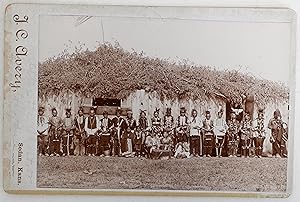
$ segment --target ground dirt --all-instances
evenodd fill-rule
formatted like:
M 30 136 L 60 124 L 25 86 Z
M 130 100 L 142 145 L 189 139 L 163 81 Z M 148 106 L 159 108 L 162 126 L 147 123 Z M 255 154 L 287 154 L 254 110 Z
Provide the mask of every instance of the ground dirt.
M 42 156 L 38 158 L 38 176 L 37 183 L 38 187 L 66 188 L 105 189 L 151 189 L 174 190 L 229 191 L 270 192 L 285 192 L 287 184 L 287 159 L 275 158 L 204 158 L 156 160 L 133 158 L 109 157 L 110 158 L 87 156 L 51 157 Z

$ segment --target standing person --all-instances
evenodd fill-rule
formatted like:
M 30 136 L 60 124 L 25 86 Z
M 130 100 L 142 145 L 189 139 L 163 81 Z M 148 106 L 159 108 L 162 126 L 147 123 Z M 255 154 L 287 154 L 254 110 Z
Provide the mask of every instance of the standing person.
M 97 138 L 99 127 L 99 123 L 98 119 L 95 114 L 95 110 L 96 109 L 92 108 L 90 109 L 90 113 L 85 122 L 85 129 L 87 136 L 86 144 L 87 144 L 86 148 L 88 156 L 95 156 L 96 154 L 96 150 Z
M 275 157 L 285 157 L 286 155 L 286 147 L 285 142 L 283 138 L 286 131 L 284 128 L 284 125 L 286 129 L 287 128 L 285 123 L 282 121 L 281 116 L 279 109 L 277 109 L 274 111 L 273 118 L 271 118 L 268 124 L 268 128 L 271 130 L 271 134 L 270 141 L 272 144 L 272 156 Z
M 188 142 L 188 129 L 189 121 L 187 116 L 186 115 L 186 111 L 185 107 L 181 107 L 180 110 L 180 116 L 178 116 L 177 121 L 176 134 L 175 145 L 179 142 Z
M 231 117 L 227 124 L 228 126 L 228 156 L 231 157 L 236 157 L 237 155 L 237 151 L 239 143 L 239 137 L 238 135 L 240 126 L 239 123 L 236 118 L 236 114 L 235 113 L 231 113 Z
M 250 155 L 250 149 L 253 145 L 252 127 L 252 121 L 251 121 L 249 113 L 245 112 L 243 120 L 240 125 L 241 137 L 242 153 L 242 157 L 249 157 Z
M 85 148 L 86 144 L 85 143 L 86 139 L 85 128 L 85 122 L 86 120 L 83 113 L 83 109 L 81 106 L 78 111 L 78 115 L 76 116 L 74 120 L 75 128 L 75 141 L 74 139 L 75 145 L 75 151 L 74 151 L 76 155 L 80 155 L 80 156 L 85 154 Z
M 145 135 L 144 134 L 138 126 L 136 129 L 136 133 L 134 141 L 134 144 L 135 156 L 140 157 L 142 156 L 143 148 L 143 144 L 145 139 Z
M 55 156 L 60 156 L 61 152 L 60 143 L 61 145 L 61 134 L 63 123 L 62 119 L 61 118 L 57 116 L 57 112 L 56 108 L 52 108 L 52 117 L 49 118 L 49 126 L 50 124 L 49 131 L 49 141 L 50 147 L 49 145 L 50 152 L 50 156 L 57 155 Z
M 136 121 L 133 117 L 132 114 L 133 114 L 131 110 L 129 110 L 128 109 L 127 114 L 125 121 L 127 128 L 124 133 L 123 140 L 125 143 L 123 144 L 127 147 L 124 147 L 123 152 L 125 152 L 125 156 L 127 157 L 131 157 L 133 156 L 134 148 L 134 141 L 136 128 L 137 126 Z
M 62 142 L 63 156 L 70 155 L 74 155 L 74 133 L 75 125 L 74 121 L 71 117 L 71 109 L 66 109 L 66 116 L 63 120 L 63 125 L 62 130 L 63 128 L 62 135 Z
M 111 138 L 110 129 L 113 124 L 111 119 L 109 118 L 108 117 L 108 113 L 109 112 L 105 111 L 103 113 L 103 117 L 104 118 L 100 119 L 99 128 L 100 126 L 100 136 L 98 146 L 99 144 L 99 152 L 98 150 L 99 155 L 103 155 L 108 156 L 110 155 L 110 142 Z
M 168 137 L 169 135 L 172 139 L 173 142 L 174 140 L 174 119 L 172 115 L 171 108 L 167 108 L 166 110 L 166 114 L 163 119 L 163 121 L 164 131 L 168 133 Z
M 223 109 L 220 109 L 217 114 L 217 117 L 214 123 L 215 124 L 214 129 L 215 138 L 216 154 L 217 157 L 222 157 L 222 150 L 224 147 L 226 131 L 227 131 L 227 125 L 225 120 L 223 117 Z
M 205 114 L 205 120 L 204 118 L 202 126 L 203 125 L 202 129 L 204 142 L 204 155 L 207 157 L 211 157 L 212 153 L 213 144 L 214 140 L 214 134 L 213 132 L 214 128 L 214 124 L 212 118 L 211 120 L 211 116 L 210 111 L 206 111 Z
M 192 111 L 192 115 L 190 121 L 190 155 L 193 156 L 200 157 L 200 141 L 201 143 L 200 139 L 201 135 L 200 135 L 202 124 L 200 117 L 197 116 L 197 112 L 194 108 Z
M 255 153 L 256 157 L 260 158 L 262 157 L 263 145 L 265 138 L 266 131 L 265 130 L 264 115 L 263 110 L 260 109 L 258 112 L 258 116 L 255 120 L 254 123 L 253 132 L 255 147 Z
M 148 132 L 149 126 L 145 111 L 141 110 L 139 119 L 138 120 L 138 127 L 140 131 L 138 135 L 137 134 L 136 139 L 135 141 L 138 146 L 137 146 L 138 148 L 140 144 L 140 149 L 136 149 L 141 151 L 139 153 L 137 156 L 145 154 L 145 142 L 147 135 L 148 137 Z
M 175 141 L 174 128 L 175 130 L 174 117 L 172 115 L 172 110 L 171 108 L 167 108 L 166 115 L 165 115 L 163 120 L 164 128 L 163 132 L 167 132 L 169 137 L 172 138 L 172 142 L 173 144 L 171 148 L 171 150 L 172 152 L 175 148 Z
M 162 131 L 162 121 L 160 117 L 159 118 L 159 113 L 160 109 L 157 109 L 157 107 L 153 114 L 154 115 L 151 119 L 151 127 L 152 133 L 154 133 L 158 135 L 160 138 L 162 134 L 161 135 Z
M 282 157 L 287 158 L 288 153 L 287 149 L 288 133 L 288 127 L 287 123 L 283 122 L 283 132 L 281 146 L 281 153 Z
M 123 134 L 127 127 L 125 120 L 121 117 L 121 110 L 119 107 L 116 112 L 116 118 L 115 116 L 112 120 L 112 127 L 111 125 L 112 133 L 112 155 L 114 156 L 118 155 L 119 157 L 122 154 L 121 147 L 125 147 L 124 145 L 120 145 L 123 143 L 124 144 L 126 143 L 124 142 L 121 143 L 121 139 L 123 138 Z
M 37 128 L 38 148 L 38 153 L 40 156 L 43 155 L 48 155 L 46 151 L 47 150 L 48 142 L 48 121 L 46 117 L 44 115 L 44 107 L 39 107 L 38 111 Z

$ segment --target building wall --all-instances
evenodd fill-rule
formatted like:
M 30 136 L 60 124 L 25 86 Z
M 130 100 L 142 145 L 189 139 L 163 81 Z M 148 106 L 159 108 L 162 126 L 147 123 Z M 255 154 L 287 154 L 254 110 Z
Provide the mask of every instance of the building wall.
M 200 115 L 203 119 L 206 110 L 210 110 L 213 119 L 216 118 L 217 110 L 218 112 L 220 106 L 225 110 L 226 103 L 222 100 L 212 100 L 194 101 L 183 99 L 180 100 L 178 99 L 172 101 L 170 100 L 161 100 L 158 94 L 154 92 L 152 93 L 145 92 L 144 90 L 139 90 L 130 95 L 127 99 L 122 100 L 122 107 L 127 107 L 132 109 L 134 118 L 138 119 L 141 110 L 145 110 L 149 121 L 153 114 L 156 108 L 160 108 L 160 117 L 162 118 L 166 112 L 166 108 L 170 107 L 172 110 L 172 115 L 175 117 L 179 116 L 180 110 L 181 107 L 185 107 L 187 111 L 187 116 L 190 117 L 192 109 L 196 109 L 199 117 Z M 224 117 L 225 119 L 225 114 Z
M 71 111 L 72 115 L 76 115 L 79 108 L 83 103 L 84 105 L 84 98 L 82 98 L 79 96 L 73 93 L 63 93 L 65 94 L 46 96 L 48 97 L 39 97 L 39 99 L 38 101 L 40 106 L 43 106 L 45 109 L 45 116 L 50 117 L 51 115 L 51 109 L 55 107 L 57 109 L 58 115 L 59 116 L 63 118 L 64 116 L 65 118 L 65 109 L 67 108 L 71 108 Z
M 199 101 L 183 100 L 185 99 L 179 100 L 177 99 L 173 101 L 167 100 L 161 100 L 158 94 L 154 92 L 152 93 L 145 92 L 144 90 L 139 90 L 129 95 L 128 98 L 122 100 L 121 108 L 130 108 L 133 112 L 133 118 L 138 119 L 141 110 L 145 110 L 149 121 L 153 115 L 156 108 L 160 108 L 160 117 L 162 118 L 166 111 L 167 106 L 172 108 L 172 115 L 175 117 L 179 116 L 180 108 L 184 106 L 187 110 L 187 115 L 190 117 L 192 109 L 196 109 L 198 111 L 198 115 L 203 119 L 206 110 L 210 110 L 213 119 L 215 119 L 218 110 L 221 106 L 225 111 L 226 103 L 222 99 L 218 100 L 205 100 Z M 91 98 L 83 98 L 75 94 L 71 93 L 67 93 L 62 95 L 57 96 L 53 95 L 46 98 L 39 98 L 39 104 L 45 107 L 45 115 L 50 118 L 51 114 L 51 110 L 54 106 L 56 108 L 60 117 L 65 117 L 65 108 L 71 108 L 72 116 L 76 115 L 79 107 L 83 105 L 87 106 L 91 106 Z M 267 155 L 271 153 L 270 135 L 271 131 L 267 127 L 268 121 L 272 118 L 274 110 L 278 108 L 281 112 L 283 121 L 288 123 L 288 104 L 283 102 L 278 102 L 269 104 L 265 109 L 265 124 L 267 133 L 266 138 L 264 144 L 264 151 Z M 255 105 L 254 112 L 254 118 L 258 117 L 257 116 L 258 107 Z M 109 116 L 113 118 L 113 115 Z M 225 113 L 224 116 L 225 119 Z

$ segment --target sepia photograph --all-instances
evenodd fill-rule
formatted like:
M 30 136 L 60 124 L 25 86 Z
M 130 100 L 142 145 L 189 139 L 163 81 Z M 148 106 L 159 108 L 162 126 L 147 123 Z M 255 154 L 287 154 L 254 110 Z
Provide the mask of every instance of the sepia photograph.
M 288 187 L 289 142 L 294 134 L 289 134 L 290 98 L 292 85 L 291 78 L 291 43 L 292 37 L 291 20 L 277 20 L 277 14 L 291 16 L 289 9 L 235 8 L 175 8 L 161 9 L 154 7 L 137 7 L 132 9 L 132 13 L 122 13 L 90 15 L 40 15 L 38 33 L 38 97 L 36 140 L 37 158 L 37 188 L 116 190 L 165 190 L 254 193 L 287 193 Z

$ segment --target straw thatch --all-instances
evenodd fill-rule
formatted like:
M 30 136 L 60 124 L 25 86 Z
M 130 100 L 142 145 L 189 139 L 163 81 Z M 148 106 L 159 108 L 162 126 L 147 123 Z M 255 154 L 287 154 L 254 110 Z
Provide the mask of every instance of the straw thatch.
M 59 94 L 64 91 L 70 91 L 88 97 L 112 97 L 122 99 L 126 98 L 133 92 L 140 89 L 144 89 L 148 92 L 156 92 L 160 95 L 162 99 L 189 99 L 194 100 L 213 99 L 218 95 L 224 96 L 226 99 L 236 101 L 240 99 L 242 95 L 254 95 L 256 103 L 263 106 L 270 102 L 279 101 L 287 101 L 289 96 L 288 88 L 281 84 L 267 80 L 259 79 L 251 75 L 242 73 L 237 71 L 221 71 L 205 66 L 200 66 L 190 65 L 185 62 L 177 63 L 162 59 L 146 57 L 143 53 L 131 52 L 125 50 L 118 45 L 102 44 L 94 51 L 76 51 L 72 54 L 63 53 L 59 56 L 54 58 L 50 58 L 46 61 L 39 64 L 39 96 L 46 96 L 49 94 Z

